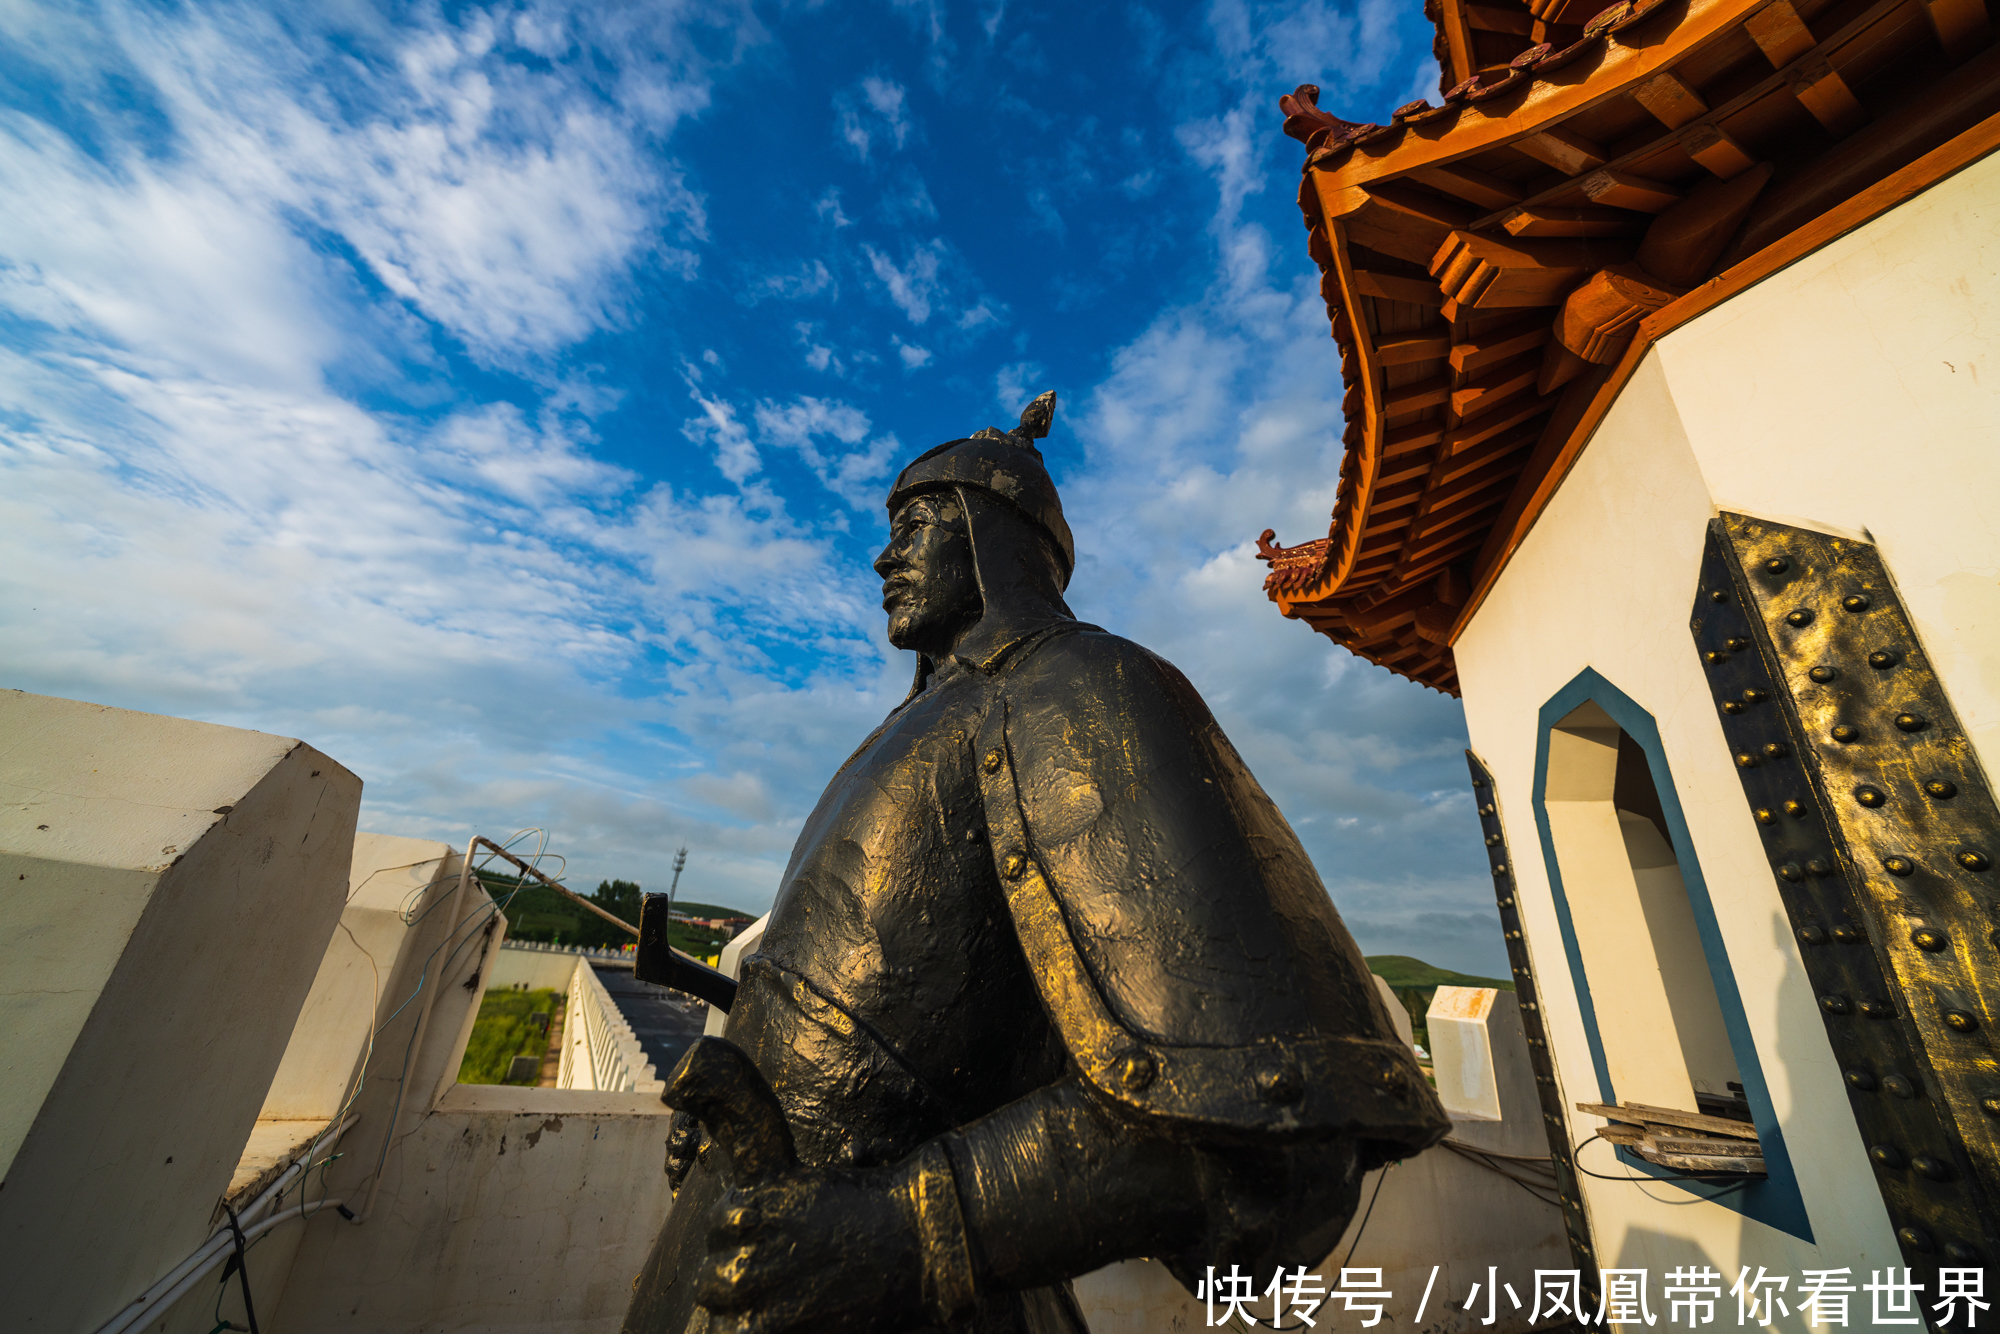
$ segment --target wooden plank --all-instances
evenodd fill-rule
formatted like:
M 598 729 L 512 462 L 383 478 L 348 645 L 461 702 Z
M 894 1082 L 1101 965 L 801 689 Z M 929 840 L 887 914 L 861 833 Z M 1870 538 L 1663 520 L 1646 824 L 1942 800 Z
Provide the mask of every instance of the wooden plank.
M 1617 1121 L 1638 1124 L 1653 1123 L 1691 1128 L 1734 1139 L 1756 1140 L 1757 1134 L 1754 1126 L 1748 1123 L 1708 1116 L 1699 1113 L 1635 1103 L 1609 1104 L 1577 1102 L 1577 1110 Z
M 1451 231 L 1464 226 L 1473 217 L 1473 210 L 1463 203 L 1398 183 L 1381 183 L 1342 193 L 1336 201 L 1328 201 L 1327 216 L 1343 218 L 1350 240 L 1378 252 L 1424 264 Z
M 1541 358 L 1536 356 L 1518 358 L 1462 383 L 1449 391 L 1452 412 L 1462 417 L 1479 408 L 1491 407 L 1516 394 L 1532 388 L 1539 373 Z
M 1663 1152 L 1704 1155 L 1735 1156 L 1743 1155 L 1746 1147 L 1741 1139 L 1692 1136 L 1669 1127 L 1656 1126 L 1649 1129 L 1642 1139 L 1647 1148 Z
M 1866 39 L 1877 24 L 1897 25 L 1903 22 L 1909 0 L 1877 0 L 1867 10 L 1846 24 L 1818 48 L 1824 53 L 1840 51 L 1852 43 Z M 1774 73 L 1711 111 L 1709 119 L 1718 124 L 1729 124 L 1740 114 L 1750 110 L 1775 93 L 1789 95 L 1782 73 Z M 1565 182 L 1530 197 L 1523 205 L 1531 208 L 1546 204 L 1574 202 L 1575 182 Z M 1655 140 L 1610 164 L 1614 167 L 1625 167 L 1656 154 L 1660 146 Z M 1469 229 L 1477 231 L 1502 223 L 1507 213 L 1503 210 L 1474 221 Z M 1947 79 L 1956 80 L 1961 72 L 1955 71 Z
M 1845 136 L 1865 122 L 1867 113 L 1839 74 L 1823 56 L 1815 55 L 1798 61 L 1784 71 L 1785 81 L 1795 97 L 1824 127 L 1836 136 Z
M 1672 70 L 1664 70 L 1634 89 L 1633 97 L 1640 105 L 1669 129 L 1677 129 L 1698 119 L 1708 111 L 1707 102 Z
M 1445 82 L 1449 86 L 1454 86 L 1473 76 L 1477 66 L 1465 0 L 1441 0 L 1440 21 L 1445 38 L 1449 75 Z
M 1990 29 L 1990 21 L 1985 0 L 1924 0 L 1924 7 L 1937 37 L 1944 50 L 1955 60 L 1964 60 L 1985 42 Z
M 1441 307 L 1444 300 L 1443 294 L 1434 282 L 1397 275 L 1382 274 L 1358 269 L 1353 271 L 1354 288 L 1355 294 L 1432 307 Z
M 1389 431 L 1385 439 L 1383 453 L 1385 460 L 1428 448 L 1439 443 L 1443 437 L 1443 426 L 1441 422 L 1433 421 L 1398 427 Z
M 1546 318 L 1537 315 L 1524 322 L 1517 322 L 1464 341 L 1450 348 L 1449 359 L 1452 370 L 1462 375 L 1470 374 L 1542 345 L 1552 335 L 1552 322 Z
M 1532 37 L 1534 17 L 1524 10 L 1514 10 L 1492 5 L 1469 3 L 1465 6 L 1466 22 L 1472 30 Z
M 1448 357 L 1452 350 L 1448 332 L 1434 334 L 1421 334 L 1381 340 L 1376 347 L 1379 362 L 1386 367 Z
M 1657 214 L 1677 203 L 1682 193 L 1671 185 L 1641 177 L 1623 170 L 1609 168 L 1594 171 L 1577 182 L 1584 194 L 1594 205 Z
M 1718 178 L 1725 180 L 1732 179 L 1757 165 L 1755 159 L 1727 132 L 1711 122 L 1696 122 L 1681 135 L 1680 143 L 1690 157 Z
M 1451 376 L 1439 375 L 1416 383 L 1388 388 L 1385 392 L 1384 416 L 1390 418 L 1397 417 L 1445 402 L 1452 394 Z
M 1525 237 L 1603 237 L 1639 235 L 1645 229 L 1646 219 L 1626 210 L 1581 206 L 1538 205 L 1516 209 L 1507 214 L 1502 225 L 1510 235 Z
M 1750 1176 L 1766 1175 L 1765 1162 L 1761 1155 L 1729 1157 L 1683 1154 L 1642 1149 L 1641 1155 L 1658 1164 L 1678 1171 L 1696 1173 L 1721 1173 Z
M 1765 0 L 1688 0 L 1686 14 L 1660 42 L 1629 45 L 1615 40 L 1593 57 L 1597 62 L 1589 78 L 1564 81 L 1536 80 L 1523 94 L 1507 103 L 1504 114 L 1496 114 L 1489 103 L 1463 106 L 1453 120 L 1428 123 L 1421 135 L 1407 133 L 1384 148 L 1351 154 L 1330 168 L 1311 169 L 1331 190 L 1405 174 L 1416 168 L 1471 158 L 1630 93 L 1635 85 L 1732 35 Z M 1454 80 L 1469 77 L 1454 66 Z M 1443 11 L 1448 26 L 1451 11 L 1448 4 Z
M 1409 174 L 1411 179 L 1453 195 L 1483 209 L 1497 209 L 1522 200 L 1526 194 L 1520 187 L 1493 175 L 1459 163 L 1419 168 Z
M 1774 0 L 1745 20 L 1744 28 L 1775 68 L 1782 68 L 1813 48 L 1815 43 L 1812 35 L 1789 0 Z
M 1558 125 L 1541 130 L 1515 142 L 1513 147 L 1567 175 L 1573 176 L 1603 167 L 1611 156 L 1605 149 L 1578 133 Z
M 1455 455 L 1482 443 L 1548 409 L 1550 404 L 1548 399 L 1537 399 L 1530 402 L 1506 405 L 1498 411 L 1464 423 L 1446 433 L 1444 447 L 1448 453 Z
M 1461 231 L 1454 232 L 1431 265 L 1448 303 L 1443 308 L 1446 318 L 1455 320 L 1459 310 L 1551 305 L 1603 264 L 1623 261 L 1630 253 L 1628 246 L 1614 240 L 1527 240 Z
M 1504 432 L 1480 445 L 1451 456 L 1438 467 L 1432 478 L 1433 484 L 1442 485 L 1474 473 L 1500 459 L 1526 450 L 1533 442 L 1533 431 L 1524 432 Z

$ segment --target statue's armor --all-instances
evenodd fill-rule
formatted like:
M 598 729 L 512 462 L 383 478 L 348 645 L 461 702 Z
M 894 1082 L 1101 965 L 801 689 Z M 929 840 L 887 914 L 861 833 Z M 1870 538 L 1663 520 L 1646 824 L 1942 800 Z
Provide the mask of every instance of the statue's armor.
M 1263 1149 L 1342 1136 L 1362 1142 L 1365 1167 L 1431 1142 L 1444 1123 L 1298 842 L 1179 672 L 1141 647 L 1069 620 L 1002 637 L 976 662 L 949 661 L 873 733 L 830 783 L 799 837 L 759 953 L 747 960 L 726 1035 L 748 1053 L 778 1093 L 806 1167 L 890 1165 L 939 1136 L 1070 1075 L 1132 1120 L 1132 1133 Z M 702 1328 L 692 1304 L 706 1215 L 721 1189 L 707 1148 L 680 1193 L 651 1267 L 678 1262 L 656 1329 Z M 969 1327 L 987 1330 L 1078 1328 L 1064 1290 L 984 1295 Z M 1231 1207 L 1216 1201 L 1224 1251 Z

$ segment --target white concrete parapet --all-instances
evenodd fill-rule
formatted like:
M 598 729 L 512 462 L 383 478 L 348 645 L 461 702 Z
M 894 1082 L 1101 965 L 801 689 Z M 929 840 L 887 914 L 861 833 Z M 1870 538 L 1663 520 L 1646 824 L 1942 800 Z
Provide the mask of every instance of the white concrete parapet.
M 657 1093 L 665 1088 L 664 1080 L 656 1077 L 655 1066 L 647 1059 L 630 1026 L 591 967 L 588 957 L 579 957 L 570 980 L 558 1088 Z

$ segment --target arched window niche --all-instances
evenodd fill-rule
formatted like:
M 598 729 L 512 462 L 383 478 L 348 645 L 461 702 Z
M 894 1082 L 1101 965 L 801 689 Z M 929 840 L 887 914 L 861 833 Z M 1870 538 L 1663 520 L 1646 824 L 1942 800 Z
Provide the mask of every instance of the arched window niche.
M 1704 881 L 1652 716 L 1593 670 L 1587 669 L 1542 706 L 1533 805 L 1565 951 L 1602 1100 L 1703 1112 L 1717 1100 L 1740 1096 L 1748 1105 L 1765 1156 L 1766 1178 L 1725 1181 L 1688 1180 L 1621 1147 L 1599 1146 L 1578 1161 L 1598 1172 L 1659 1178 L 1806 1241 L 1814 1240 Z

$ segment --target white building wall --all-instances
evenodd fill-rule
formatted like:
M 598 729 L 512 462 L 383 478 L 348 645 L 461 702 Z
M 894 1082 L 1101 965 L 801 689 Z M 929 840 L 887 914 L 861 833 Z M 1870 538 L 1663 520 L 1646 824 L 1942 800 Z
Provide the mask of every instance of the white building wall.
M 93 1330 L 208 1235 L 216 1200 L 228 1186 L 342 908 L 361 780 L 302 741 L 10 691 L 0 693 L 0 865 L 9 892 L 0 898 L 0 1240 L 10 1329 Z
M 1933 660 L 1989 769 L 2000 762 L 2000 275 L 2000 159 L 1989 158 L 1664 338 L 1643 364 L 1455 647 L 1472 743 L 1494 771 L 1565 1095 L 1572 1102 L 1599 1096 L 1538 840 L 1532 800 L 1540 708 L 1585 668 L 1594 668 L 1655 718 L 1818 1245 L 1812 1246 L 1664 1183 L 1585 1183 L 1602 1262 L 1655 1270 L 1703 1261 L 1733 1277 L 1741 1263 L 1787 1268 L 1901 1263 L 1753 820 L 1731 765 L 1716 709 L 1687 628 L 1708 519 L 1725 508 L 1877 542 Z M 1583 1153 L 1586 1168 L 1621 1173 L 1601 1144 Z M 1601 1121 L 1572 1112 L 1573 1139 L 1585 1139 Z

